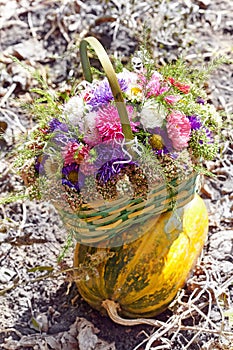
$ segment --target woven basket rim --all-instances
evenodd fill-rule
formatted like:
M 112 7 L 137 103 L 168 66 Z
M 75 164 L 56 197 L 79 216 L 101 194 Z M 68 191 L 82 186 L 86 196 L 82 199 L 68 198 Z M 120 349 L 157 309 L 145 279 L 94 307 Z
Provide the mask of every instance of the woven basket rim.
M 79 215 L 81 217 L 87 217 L 87 212 L 89 217 L 95 216 L 99 213 L 106 213 L 107 216 L 110 211 L 112 215 L 115 211 L 122 210 L 128 208 L 128 209 L 132 206 L 140 205 L 142 203 L 147 203 L 146 208 L 152 202 L 154 198 L 159 196 L 164 197 L 165 192 L 167 196 L 171 200 L 176 198 L 179 191 L 183 191 L 185 188 L 192 187 L 196 185 L 197 173 L 193 172 L 183 180 L 178 181 L 179 178 L 175 178 L 170 181 L 167 185 L 163 184 L 155 185 L 149 193 L 146 199 L 141 198 L 143 197 L 134 198 L 130 198 L 126 195 L 118 199 L 113 200 L 109 201 L 102 199 L 82 204 L 79 210 L 75 211 L 68 210 L 66 211 L 70 212 L 75 215 Z M 64 205 L 62 209 L 62 207 L 56 202 L 53 203 L 57 210 L 64 210 Z M 69 205 L 67 203 L 66 207 Z

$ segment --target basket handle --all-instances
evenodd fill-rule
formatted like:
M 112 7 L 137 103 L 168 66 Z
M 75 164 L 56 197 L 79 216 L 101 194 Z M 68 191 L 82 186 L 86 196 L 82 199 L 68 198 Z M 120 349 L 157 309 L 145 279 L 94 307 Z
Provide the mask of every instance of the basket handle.
M 91 71 L 90 62 L 87 53 L 87 49 L 88 43 L 92 47 L 97 55 L 100 62 L 104 70 L 110 85 L 111 90 L 114 98 L 120 119 L 121 124 L 123 133 L 126 140 L 132 140 L 134 137 L 131 129 L 127 111 L 124 100 L 118 81 L 117 77 L 110 60 L 104 48 L 100 42 L 94 37 L 87 37 L 82 40 L 80 44 L 80 51 L 81 63 L 85 79 L 89 82 L 92 82 L 92 75 Z

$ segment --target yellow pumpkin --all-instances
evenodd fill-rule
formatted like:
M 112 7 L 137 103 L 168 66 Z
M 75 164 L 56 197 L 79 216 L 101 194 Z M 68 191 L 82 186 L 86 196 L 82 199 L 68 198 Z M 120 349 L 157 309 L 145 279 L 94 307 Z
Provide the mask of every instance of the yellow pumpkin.
M 77 286 L 82 297 L 95 309 L 104 310 L 105 300 L 112 300 L 120 305 L 121 315 L 133 318 L 154 316 L 165 310 L 169 304 L 173 300 L 179 289 L 183 287 L 204 245 L 208 230 L 208 215 L 204 201 L 196 194 L 194 199 L 180 210 L 161 214 L 156 220 L 152 218 L 142 225 L 143 235 L 135 241 L 113 248 L 100 248 L 77 244 L 75 249 L 74 260 L 75 273 L 77 280 Z M 90 263 L 95 259 L 89 259 L 96 254 L 105 256 L 97 267 L 95 262 L 92 273 Z M 82 270 L 82 277 L 79 276 Z

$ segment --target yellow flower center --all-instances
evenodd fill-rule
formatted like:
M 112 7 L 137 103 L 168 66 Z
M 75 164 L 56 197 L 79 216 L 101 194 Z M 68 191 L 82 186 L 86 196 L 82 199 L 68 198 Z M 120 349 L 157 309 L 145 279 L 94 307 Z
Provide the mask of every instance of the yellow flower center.
M 135 87 L 131 88 L 131 90 L 132 94 L 137 95 L 139 92 L 140 94 L 142 90 L 138 87 Z
M 68 180 L 72 182 L 74 185 L 78 180 L 78 173 L 77 172 L 73 170 L 73 171 L 70 172 L 68 176 Z
M 151 145 L 154 149 L 158 149 L 159 150 L 163 148 L 163 140 L 161 136 L 157 134 L 153 134 L 150 139 L 150 143 Z

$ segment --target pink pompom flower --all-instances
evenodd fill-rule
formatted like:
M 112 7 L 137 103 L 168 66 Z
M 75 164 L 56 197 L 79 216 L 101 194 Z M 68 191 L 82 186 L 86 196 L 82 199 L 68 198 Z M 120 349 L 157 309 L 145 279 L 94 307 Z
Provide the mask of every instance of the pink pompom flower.
M 191 128 L 191 126 L 188 118 L 181 112 L 177 111 L 173 111 L 167 118 L 167 131 L 168 135 L 172 142 L 174 148 L 179 151 L 188 146 L 188 142 L 190 138 Z
M 109 104 L 98 111 L 96 118 L 96 127 L 103 141 L 111 140 L 119 138 L 123 138 L 122 128 L 119 115 L 118 114 L 117 108 L 114 106 Z M 130 121 L 130 125 L 133 132 L 137 131 L 137 127 L 140 123 L 131 121 L 133 116 L 134 110 L 132 106 L 127 106 L 127 109 Z

